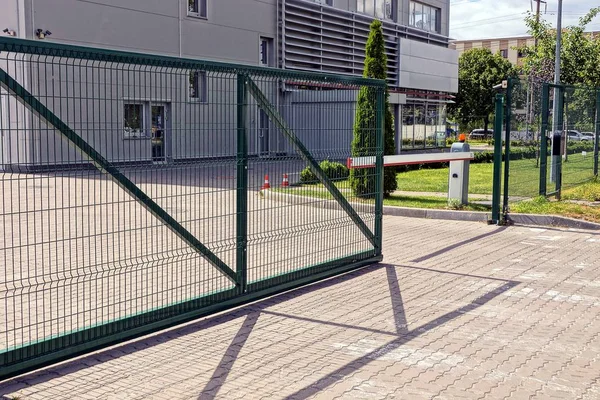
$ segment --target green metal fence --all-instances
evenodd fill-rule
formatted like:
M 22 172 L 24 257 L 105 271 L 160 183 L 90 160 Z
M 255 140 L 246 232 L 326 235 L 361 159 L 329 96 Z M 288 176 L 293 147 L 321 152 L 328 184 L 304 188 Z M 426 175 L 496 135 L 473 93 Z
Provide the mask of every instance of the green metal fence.
M 597 177 L 599 156 L 598 149 L 600 130 L 600 89 L 562 85 L 555 85 L 530 79 L 510 79 L 505 95 L 504 120 L 503 127 L 495 127 L 503 130 L 503 185 L 502 189 L 504 217 L 510 210 L 510 204 L 540 196 L 555 196 L 560 199 L 562 191 L 589 181 Z
M 0 322 L 0 379 L 190 319 L 381 260 L 382 229 L 383 111 L 385 82 L 367 79 L 297 72 L 4 38 L 0 40 L 0 265 Z M 345 168 L 329 168 L 321 161 L 342 161 L 349 157 L 359 90 L 373 100 L 371 124 L 355 128 L 368 133 L 364 156 L 376 156 L 372 192 L 357 198 L 348 187 Z

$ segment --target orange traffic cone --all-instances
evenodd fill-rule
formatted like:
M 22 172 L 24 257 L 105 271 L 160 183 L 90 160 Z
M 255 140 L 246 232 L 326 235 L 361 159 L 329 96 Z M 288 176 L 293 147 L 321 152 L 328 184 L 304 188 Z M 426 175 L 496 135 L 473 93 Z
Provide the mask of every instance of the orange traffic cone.
M 262 187 L 263 191 L 265 189 L 270 189 L 269 177 L 270 176 L 266 175 L 265 174 L 264 183 Z
M 288 174 L 283 174 L 283 178 L 282 185 L 280 186 L 285 187 L 289 187 L 289 183 Z

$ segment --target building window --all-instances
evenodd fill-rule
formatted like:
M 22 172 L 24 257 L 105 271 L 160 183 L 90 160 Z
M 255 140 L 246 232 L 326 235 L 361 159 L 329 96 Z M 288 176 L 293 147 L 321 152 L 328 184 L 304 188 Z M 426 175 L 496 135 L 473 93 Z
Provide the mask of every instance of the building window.
M 208 94 L 207 85 L 207 77 L 205 71 L 189 71 L 189 96 L 191 100 L 204 103 L 207 102 L 207 92 Z
M 272 47 L 272 39 L 266 38 L 261 37 L 259 44 L 259 62 L 261 66 L 273 66 Z
M 413 1 L 410 1 L 409 10 L 409 26 L 424 30 L 430 32 L 440 32 L 440 17 L 441 13 L 440 9 L 427 5 Z
M 190 16 L 201 17 L 206 18 L 207 15 L 206 10 L 207 9 L 206 4 L 206 0 L 188 0 L 188 15 Z
M 401 106 L 402 122 L 400 132 L 401 136 L 402 148 L 444 147 L 447 135 L 446 126 L 446 107 L 444 103 L 430 102 L 417 102 L 419 103 L 406 104 Z
M 522 58 L 524 57 L 524 53 L 523 50 L 518 50 L 517 56 L 518 58 Z
M 378 18 L 383 19 L 393 20 L 393 9 L 394 9 L 392 0 L 357 0 L 357 11 L 361 13 L 367 14 Z
M 499 51 L 501 52 L 500 53 L 501 57 L 507 59 L 508 57 L 508 49 L 503 49 Z
M 143 138 L 148 137 L 148 131 L 146 125 L 145 105 L 141 103 L 124 103 L 124 138 Z

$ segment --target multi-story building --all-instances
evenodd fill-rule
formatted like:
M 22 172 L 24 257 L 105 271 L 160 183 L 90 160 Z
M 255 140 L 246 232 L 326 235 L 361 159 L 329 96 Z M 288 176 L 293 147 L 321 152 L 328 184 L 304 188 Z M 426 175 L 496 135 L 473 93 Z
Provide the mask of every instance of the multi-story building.
M 369 24 L 376 18 L 382 20 L 388 61 L 388 79 L 396 122 L 398 150 L 404 147 L 435 145 L 435 141 L 425 141 L 445 131 L 445 106 L 458 88 L 458 53 L 449 47 L 449 0 L 163 0 L 159 1 L 137 0 L 3 0 L 0 16 L 0 30 L 19 38 L 180 57 L 274 67 L 286 69 L 356 75 L 362 75 Z M 151 90 L 142 98 L 125 92 L 113 114 L 118 121 L 109 121 L 111 126 L 119 126 L 119 132 L 113 140 L 147 139 L 149 128 L 167 114 L 172 115 L 173 123 L 167 128 L 183 133 L 187 128 L 174 126 L 179 107 L 210 107 L 214 97 L 206 77 L 200 70 L 180 83 L 186 96 L 171 103 L 165 100 L 153 101 Z M 256 120 L 261 139 L 250 145 L 250 152 L 256 154 L 280 153 L 286 149 L 282 141 L 269 134 L 270 124 L 260 115 Z M 167 159 L 186 157 L 186 151 L 175 138 L 162 150 Z M 199 152 L 200 156 L 227 155 L 220 140 L 214 140 Z M 294 93 L 279 91 L 276 95 L 280 104 L 293 100 Z M 3 155 L 0 164 L 10 164 L 11 151 L 5 142 Z M 4 131 L 10 127 L 10 121 L 3 120 Z M 50 75 L 47 70 L 37 76 Z
M 518 37 L 512 37 L 488 39 L 466 40 L 458 40 L 450 42 L 450 48 L 457 50 L 459 54 L 459 56 L 466 51 L 473 48 L 488 48 L 494 53 L 499 53 L 504 58 L 509 60 L 513 65 L 518 66 L 522 65 L 523 54 L 519 49 L 526 47 L 533 47 L 535 42 L 534 38 L 530 36 L 520 36 Z M 590 35 L 598 35 L 600 32 L 591 32 Z
M 514 65 L 521 65 L 523 54 L 518 50 L 524 47 L 534 45 L 534 39 L 530 36 L 525 36 L 523 37 L 513 37 L 490 39 L 469 40 L 453 41 L 450 43 L 450 47 L 457 50 L 460 56 L 464 52 L 473 48 L 485 48 L 490 49 L 494 53 L 499 53 L 504 58 L 509 60 Z

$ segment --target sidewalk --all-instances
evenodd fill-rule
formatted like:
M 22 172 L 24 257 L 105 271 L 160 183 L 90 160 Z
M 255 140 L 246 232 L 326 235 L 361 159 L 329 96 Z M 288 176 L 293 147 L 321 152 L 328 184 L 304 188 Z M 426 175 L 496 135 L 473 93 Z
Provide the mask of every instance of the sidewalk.
M 384 263 L 329 280 L 75 360 L 0 385 L 0 397 L 26 399 L 239 399 L 282 398 L 441 399 L 562 398 L 600 399 L 600 234 L 584 231 L 489 226 L 481 223 L 447 222 L 386 216 L 384 222 Z

